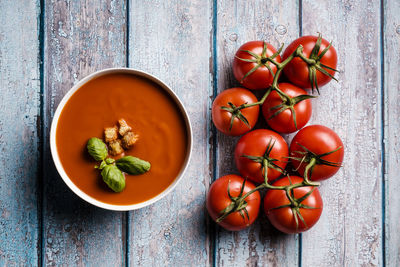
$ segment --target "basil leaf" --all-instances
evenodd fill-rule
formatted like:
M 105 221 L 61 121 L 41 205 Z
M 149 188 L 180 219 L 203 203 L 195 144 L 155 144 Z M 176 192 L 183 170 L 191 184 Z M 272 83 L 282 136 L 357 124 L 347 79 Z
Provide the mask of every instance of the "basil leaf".
M 115 192 L 121 192 L 125 187 L 125 178 L 122 172 L 114 165 L 106 165 L 103 169 L 101 173 L 101 175 L 103 178 L 103 180 L 108 186 L 110 188 Z
M 150 163 L 141 159 L 131 156 L 126 156 L 116 160 L 116 166 L 121 170 L 129 174 L 133 175 L 142 174 L 150 170 L 151 165 Z
M 90 155 L 97 161 L 101 161 L 105 159 L 107 157 L 108 153 L 106 144 L 100 139 L 98 138 L 92 137 L 94 138 L 90 138 L 87 144 L 87 148 Z
M 96 165 L 95 168 L 101 170 L 108 164 L 103 160 L 99 166 Z
M 111 164 L 115 162 L 115 160 L 111 158 L 107 158 L 105 161 L 106 164 Z

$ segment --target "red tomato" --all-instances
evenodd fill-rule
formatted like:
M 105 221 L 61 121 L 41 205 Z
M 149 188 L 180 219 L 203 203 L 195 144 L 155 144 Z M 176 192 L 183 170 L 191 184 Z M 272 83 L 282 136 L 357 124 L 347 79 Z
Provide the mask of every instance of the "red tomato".
M 235 198 L 239 196 L 244 182 L 245 180 L 241 177 L 237 175 L 226 175 L 214 181 L 209 190 L 206 203 L 207 209 L 209 214 L 214 221 L 220 216 L 222 211 L 232 203 L 231 197 Z M 240 211 L 236 211 L 230 214 L 218 224 L 224 228 L 231 231 L 237 231 L 245 228 L 251 225 L 257 218 L 259 211 L 261 199 L 259 191 L 256 191 L 245 198 L 247 214 L 244 210 Z M 248 192 L 255 188 L 254 184 L 247 180 L 244 185 L 242 196 Z M 230 192 L 231 198 L 228 194 L 228 186 Z
M 307 92 L 302 89 L 289 83 L 280 83 L 278 86 L 281 91 L 288 95 L 291 99 L 282 100 L 278 93 L 274 90 L 271 92 L 265 101 L 262 106 L 262 112 L 265 119 L 269 126 L 274 130 L 281 133 L 292 133 L 304 127 L 310 119 L 312 112 L 312 108 L 311 99 L 306 99 L 299 101 L 301 97 L 297 96 L 307 96 Z M 297 125 L 297 130 L 294 121 L 294 117 L 291 108 L 294 108 Z M 280 104 L 284 104 L 283 108 L 274 108 Z M 284 110 L 277 115 L 271 118 L 274 114 L 280 111 L 280 109 Z
M 298 233 L 303 232 L 311 228 L 320 218 L 323 208 L 323 202 L 318 189 L 316 187 L 308 186 L 293 188 L 292 198 L 299 200 L 308 193 L 311 194 L 299 203 L 297 208 L 293 205 L 291 203 L 284 190 L 269 190 L 264 197 L 264 211 L 272 225 L 279 230 L 285 233 Z M 291 184 L 288 177 L 285 177 L 277 181 L 272 185 L 276 186 L 284 186 L 303 182 L 303 178 L 296 176 L 290 176 Z M 287 207 L 277 208 L 284 205 L 291 205 Z M 305 221 L 301 220 L 301 216 Z
M 319 56 L 324 49 L 329 46 L 329 42 L 322 38 L 320 47 L 318 51 L 315 55 L 312 55 L 312 51 L 319 37 L 315 36 L 303 36 L 293 41 L 287 48 L 282 55 L 283 61 L 291 55 L 296 49 L 300 45 L 304 46 L 303 53 L 307 58 L 311 58 L 316 60 L 318 66 L 334 77 L 335 71 L 328 68 L 336 69 L 337 63 L 337 54 L 335 49 L 332 45 L 323 56 L 318 60 Z M 299 57 L 295 57 L 283 70 L 290 82 L 300 87 L 308 89 L 309 88 L 314 88 L 315 83 L 311 85 L 309 73 L 310 69 L 308 64 Z M 317 85 L 320 87 L 328 83 L 332 78 L 318 70 L 315 71 Z
M 288 148 L 286 141 L 277 133 L 266 129 L 259 129 L 250 132 L 240 138 L 235 149 L 235 162 L 238 169 L 242 176 L 255 182 L 260 183 L 264 183 L 264 169 L 261 162 L 265 159 L 267 159 L 269 163 L 267 170 L 268 181 L 271 181 L 277 178 L 282 174 L 279 170 L 284 170 L 287 164 Z M 269 153 L 269 155 L 265 155 L 268 147 L 272 148 Z M 252 159 L 248 158 L 249 155 Z
M 291 158 L 291 161 L 295 169 L 303 176 L 305 173 L 305 168 L 310 161 L 314 158 L 316 159 L 315 165 L 308 174 L 309 180 L 318 181 L 324 180 L 335 174 L 339 169 L 343 161 L 344 153 L 343 143 L 337 134 L 329 128 L 321 125 L 312 125 L 304 128 L 295 135 L 290 146 L 290 156 L 298 158 L 298 160 Z M 298 152 L 307 152 L 309 149 L 309 153 L 303 154 Z M 299 160 L 304 157 L 303 161 Z
M 212 119 L 214 124 L 217 129 L 223 133 L 228 135 L 235 136 L 241 135 L 253 128 L 257 121 L 259 113 L 259 105 L 254 106 L 242 109 L 235 116 L 232 112 L 222 109 L 222 107 L 231 108 L 233 107 L 228 103 L 234 104 L 234 107 L 238 107 L 243 104 L 250 104 L 254 103 L 258 101 L 254 94 L 247 90 L 243 88 L 232 88 L 223 91 L 216 97 L 212 105 Z M 233 120 L 232 129 L 231 126 L 232 118 L 234 116 Z M 246 119 L 240 119 L 240 116 L 242 116 Z M 245 122 L 243 122 L 247 120 L 248 124 L 247 126 Z
M 233 72 L 236 79 L 245 87 L 251 89 L 265 89 L 272 85 L 273 77 L 271 72 L 276 73 L 277 69 L 273 63 L 266 61 L 266 58 L 272 56 L 276 53 L 278 54 L 273 59 L 280 64 L 281 58 L 278 52 L 271 44 L 261 41 L 250 41 L 241 46 L 236 53 L 233 63 Z M 266 67 L 268 65 L 271 69 L 271 71 Z M 255 72 L 248 73 L 253 70 Z M 250 51 L 251 53 L 245 52 Z

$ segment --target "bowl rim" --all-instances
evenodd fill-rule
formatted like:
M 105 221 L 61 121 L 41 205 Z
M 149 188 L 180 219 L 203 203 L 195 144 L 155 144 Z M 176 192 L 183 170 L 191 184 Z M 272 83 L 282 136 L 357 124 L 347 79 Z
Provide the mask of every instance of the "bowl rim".
M 160 79 L 144 71 L 132 68 L 107 68 L 105 69 L 99 70 L 83 78 L 70 89 L 64 96 L 58 105 L 53 117 L 50 130 L 50 149 L 53 161 L 59 174 L 68 187 L 77 195 L 82 199 L 91 204 L 104 209 L 118 211 L 126 211 L 139 209 L 150 205 L 158 201 L 167 195 L 176 187 L 178 183 L 183 177 L 188 167 L 192 152 L 193 142 L 192 143 L 193 136 L 190 118 L 182 102 L 173 90 L 164 82 Z M 147 79 L 157 84 L 172 98 L 178 108 L 184 119 L 187 132 L 188 143 L 187 144 L 187 152 L 181 170 L 170 185 L 162 192 L 150 199 L 139 203 L 127 205 L 118 205 L 102 202 L 88 195 L 73 183 L 65 171 L 62 165 L 58 154 L 56 142 L 56 135 L 58 123 L 61 113 L 66 104 L 73 94 L 86 83 L 98 77 L 114 73 L 124 73 L 136 75 Z

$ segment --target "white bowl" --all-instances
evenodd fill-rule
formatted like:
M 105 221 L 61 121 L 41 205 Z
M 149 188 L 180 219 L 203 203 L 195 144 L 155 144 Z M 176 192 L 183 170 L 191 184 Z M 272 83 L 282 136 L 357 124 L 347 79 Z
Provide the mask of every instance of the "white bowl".
M 148 73 L 134 69 L 124 68 L 110 68 L 108 69 L 100 70 L 82 79 L 69 90 L 58 105 L 52 121 L 50 133 L 50 147 L 53 160 L 57 170 L 61 177 L 70 189 L 77 195 L 84 200 L 94 205 L 105 209 L 119 211 L 125 211 L 138 209 L 149 205 L 161 199 L 172 191 L 180 180 L 181 180 L 188 165 L 192 151 L 192 131 L 189 117 L 186 110 L 176 94 L 162 81 Z M 128 205 L 115 205 L 102 202 L 95 199 L 84 192 L 73 183 L 65 171 L 60 161 L 56 143 L 56 137 L 57 127 L 61 112 L 71 96 L 85 84 L 95 78 L 112 73 L 127 73 L 146 78 L 160 86 L 173 100 L 180 111 L 184 119 L 187 132 L 187 138 L 188 142 L 187 147 L 187 152 L 181 170 L 172 183 L 163 192 L 148 200 L 140 203 Z

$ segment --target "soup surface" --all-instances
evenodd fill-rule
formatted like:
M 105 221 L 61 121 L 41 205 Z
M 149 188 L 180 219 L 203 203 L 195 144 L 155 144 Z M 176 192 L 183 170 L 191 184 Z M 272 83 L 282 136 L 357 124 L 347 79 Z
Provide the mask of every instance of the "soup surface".
M 187 131 L 183 117 L 170 96 L 166 93 L 155 83 L 146 79 L 133 74 L 121 73 L 103 75 L 88 82 L 76 91 L 67 102 L 60 116 L 56 133 L 56 144 L 61 164 L 73 183 L 85 193 L 101 202 L 117 205 L 127 205 L 139 203 L 152 198 L 164 191 L 175 179 L 182 167 L 187 151 Z M 151 163 L 150 171 L 141 175 L 126 175 L 126 187 L 121 193 L 115 193 L 103 182 L 99 171 L 93 167 L 98 163 L 91 158 L 86 149 L 87 141 L 92 137 L 97 137 L 103 139 L 103 128 L 115 126 L 119 118 L 124 118 L 131 127 L 133 131 L 139 135 L 139 139 L 133 147 L 118 156 L 129 155 L 138 157 Z

